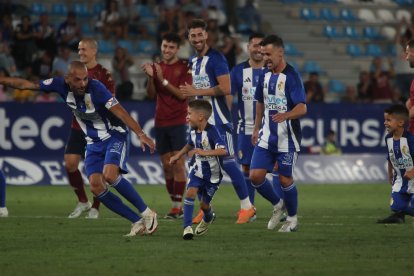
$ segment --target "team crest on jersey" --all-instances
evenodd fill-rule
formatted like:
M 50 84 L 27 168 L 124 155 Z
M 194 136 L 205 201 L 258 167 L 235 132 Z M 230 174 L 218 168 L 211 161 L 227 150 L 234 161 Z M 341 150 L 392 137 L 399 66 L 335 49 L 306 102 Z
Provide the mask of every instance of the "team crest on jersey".
M 239 149 L 238 154 L 239 159 L 242 159 L 243 157 L 243 153 L 241 149 L 240 151 Z
M 45 85 L 49 85 L 53 82 L 53 78 L 50 78 L 43 81 L 44 86 Z
M 202 142 L 202 144 L 204 148 L 208 148 L 209 145 L 208 140 L 209 139 L 204 139 Z
M 404 154 L 408 154 L 409 152 L 408 148 L 405 144 L 402 148 L 402 153 Z
M 286 84 L 282 81 L 279 82 L 277 87 L 279 91 L 284 91 L 285 85 Z
M 91 101 L 88 99 L 85 100 L 85 105 L 87 109 L 91 109 Z

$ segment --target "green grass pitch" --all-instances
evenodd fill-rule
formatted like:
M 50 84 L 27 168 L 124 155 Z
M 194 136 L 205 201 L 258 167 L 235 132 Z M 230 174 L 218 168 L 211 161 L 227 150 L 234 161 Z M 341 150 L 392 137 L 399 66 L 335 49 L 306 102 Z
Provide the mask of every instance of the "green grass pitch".
M 164 186 L 149 185 L 136 187 L 150 207 L 156 210 L 160 217 L 158 231 L 152 236 L 128 238 L 122 236 L 130 231 L 130 223 L 110 212 L 102 205 L 100 220 L 72 219 L 65 218 L 75 206 L 75 198 L 69 187 L 38 186 L 34 187 L 7 187 L 7 201 L 10 217 L 0 219 L 0 275 L 206 275 L 413 275 L 414 268 L 412 242 L 414 238 L 413 218 L 407 217 L 405 225 L 379 225 L 374 222 L 390 213 L 388 208 L 390 187 L 386 184 L 354 185 L 299 185 L 299 231 L 295 233 L 280 233 L 266 229 L 272 208 L 259 194 L 256 198 L 257 221 L 244 225 L 235 225 L 239 203 L 231 185 L 222 185 L 212 203 L 217 217 L 206 235 L 190 241 L 183 241 L 181 220 L 162 220 L 163 215 L 169 210 L 170 203 Z

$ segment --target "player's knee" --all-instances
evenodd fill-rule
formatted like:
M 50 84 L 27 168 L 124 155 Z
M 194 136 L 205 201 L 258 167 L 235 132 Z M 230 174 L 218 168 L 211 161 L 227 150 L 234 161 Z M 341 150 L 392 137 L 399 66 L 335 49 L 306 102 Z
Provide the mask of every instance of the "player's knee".
M 70 172 L 74 172 L 79 169 L 78 168 L 79 163 L 77 161 L 70 158 L 66 158 L 64 159 L 65 161 L 65 167 L 66 171 Z
M 90 189 L 92 193 L 96 196 L 102 193 L 105 189 L 105 187 L 102 182 L 97 179 L 95 180 L 90 180 Z
M 261 184 L 261 182 L 262 184 L 265 178 L 266 177 L 259 173 L 258 173 L 253 170 L 254 171 L 250 171 L 249 178 L 250 179 L 253 186 L 257 186 Z
M 115 183 L 116 179 L 117 181 L 118 175 L 119 174 L 115 174 L 111 172 L 104 172 L 103 175 L 104 180 L 108 183 L 111 184 Z
M 195 199 L 195 198 L 197 194 L 197 189 L 191 187 L 187 189 L 186 194 L 186 198 Z
M 206 203 L 203 201 L 201 201 L 200 204 L 200 208 L 204 211 L 208 211 L 210 207 L 210 204 Z
M 294 181 L 293 177 L 291 175 L 290 177 L 281 175 L 280 173 L 279 175 L 279 180 L 282 187 L 289 187 Z

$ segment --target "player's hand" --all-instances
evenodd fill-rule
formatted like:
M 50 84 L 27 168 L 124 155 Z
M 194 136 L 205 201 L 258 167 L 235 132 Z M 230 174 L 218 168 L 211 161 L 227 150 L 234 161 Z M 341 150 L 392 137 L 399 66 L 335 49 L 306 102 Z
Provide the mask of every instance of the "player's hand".
M 155 150 L 155 145 L 154 141 L 145 134 L 140 136 L 139 137 L 139 138 L 141 142 L 141 147 L 144 152 L 145 152 L 145 146 L 147 146 L 150 150 L 151 155 Z
M 251 141 L 253 146 L 256 146 L 257 142 L 258 142 L 259 132 L 258 130 L 254 130 L 252 134 Z
M 193 154 L 197 154 L 201 156 L 204 156 L 204 150 L 203 150 L 199 148 L 196 148 L 192 150 L 193 152 Z
M 272 116 L 272 121 L 275 122 L 280 123 L 288 119 L 288 115 L 287 112 L 285 113 L 277 113 L 273 115 Z
M 170 165 L 174 165 L 179 158 L 177 155 L 174 155 L 170 158 L 169 163 Z
M 197 95 L 197 91 L 193 86 L 188 84 L 189 83 L 185 83 L 185 85 L 180 85 L 180 87 L 179 88 L 183 95 L 187 97 L 192 97 Z
M 413 179 L 414 177 L 414 171 L 412 168 L 411 170 L 407 170 L 404 175 L 404 179 L 405 178 L 409 180 Z
M 154 63 L 153 66 L 154 69 L 157 76 L 157 79 L 160 81 L 164 80 L 163 73 L 161 68 L 159 64 L 158 63 Z
M 150 78 L 154 77 L 154 71 L 153 67 L 151 63 L 146 63 L 141 66 L 141 67 L 144 72 L 147 76 L 152 77 Z

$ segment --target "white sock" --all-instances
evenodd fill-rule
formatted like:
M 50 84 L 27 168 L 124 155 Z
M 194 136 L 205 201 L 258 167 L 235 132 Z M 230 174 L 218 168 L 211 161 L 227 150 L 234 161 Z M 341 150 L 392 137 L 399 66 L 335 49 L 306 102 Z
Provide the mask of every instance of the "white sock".
M 181 208 L 181 202 L 175 201 L 173 201 L 172 204 L 172 208 Z
M 249 199 L 249 197 L 244 198 L 246 199 L 240 200 L 240 203 L 241 209 L 247 210 L 253 207 L 252 206 L 252 205 Z
M 144 212 L 142 212 L 142 216 L 146 216 L 151 214 L 151 210 L 148 206 Z

